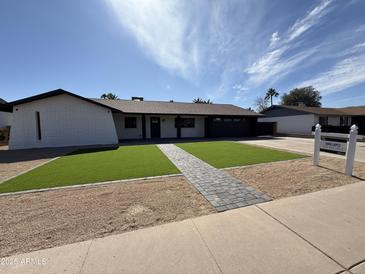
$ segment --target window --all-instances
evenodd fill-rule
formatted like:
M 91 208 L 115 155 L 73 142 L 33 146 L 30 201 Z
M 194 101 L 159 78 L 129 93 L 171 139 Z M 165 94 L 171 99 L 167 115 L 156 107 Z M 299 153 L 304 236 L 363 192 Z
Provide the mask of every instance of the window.
M 350 125 L 350 121 L 348 120 L 350 120 L 348 116 L 340 116 L 340 126 L 348 126 Z
M 236 122 L 241 122 L 242 119 L 240 118 L 213 118 L 213 122 L 218 122 L 229 123 L 233 122 L 238 123 Z
M 37 110 L 36 115 L 36 125 L 37 135 L 37 139 L 40 140 L 42 139 L 41 130 L 40 114 Z
M 125 117 L 125 128 L 137 128 L 137 121 L 136 117 Z
M 319 124 L 322 125 L 328 125 L 328 117 L 319 117 Z
M 194 128 L 195 126 L 195 119 L 193 118 L 180 118 L 180 127 L 183 128 Z M 178 118 L 175 118 L 175 128 L 177 128 L 178 122 Z

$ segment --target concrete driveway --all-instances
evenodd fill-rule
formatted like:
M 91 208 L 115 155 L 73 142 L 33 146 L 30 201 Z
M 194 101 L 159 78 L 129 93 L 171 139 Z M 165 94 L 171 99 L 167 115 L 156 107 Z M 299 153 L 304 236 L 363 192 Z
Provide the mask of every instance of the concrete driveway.
M 314 144 L 314 139 L 307 138 L 287 137 L 271 137 L 273 138 L 267 137 L 269 138 L 262 138 L 251 140 L 243 140 L 238 142 L 243 143 L 250 144 L 269 147 L 303 153 L 309 154 L 313 154 Z M 357 145 L 355 160 L 358 161 L 365 162 L 365 142 L 358 142 Z M 335 157 L 344 158 L 343 156 L 329 153 L 323 153 L 324 155 L 329 156 Z
M 68 245 L 5 258 L 0 266 L 0 273 L 171 273 L 364 273 L 365 269 L 365 205 L 363 201 L 365 194 L 365 181 L 336 188 L 247 207 L 168 224 Z

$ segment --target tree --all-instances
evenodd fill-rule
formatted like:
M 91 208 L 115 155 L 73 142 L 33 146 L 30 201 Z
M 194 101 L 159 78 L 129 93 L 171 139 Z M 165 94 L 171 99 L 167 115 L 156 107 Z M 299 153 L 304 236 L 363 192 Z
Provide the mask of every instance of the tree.
M 278 97 L 279 95 L 279 94 L 274 88 L 270 88 L 266 93 L 265 99 L 268 100 L 270 99 L 271 103 L 271 107 L 273 104 L 273 97 Z
M 118 99 L 118 96 L 115 94 L 108 92 L 110 93 L 106 93 L 102 94 L 100 98 L 103 99 L 107 99 L 114 100 Z
M 257 112 L 261 112 L 267 109 L 268 107 L 268 99 L 265 98 L 267 97 L 257 97 L 255 101 L 255 104 Z
M 193 101 L 193 103 L 204 104 L 211 104 L 214 102 L 210 101 L 210 99 L 206 100 L 205 100 L 202 98 L 197 97 L 199 98 L 194 98 Z
M 303 104 L 308 107 L 321 107 L 321 103 L 320 101 L 322 97 L 320 96 L 320 92 L 315 89 L 315 88 L 311 86 L 306 86 L 308 87 L 296 88 L 292 90 L 288 93 L 284 93 L 281 99 L 282 100 L 281 104 L 286 105 L 290 105 L 297 106 Z

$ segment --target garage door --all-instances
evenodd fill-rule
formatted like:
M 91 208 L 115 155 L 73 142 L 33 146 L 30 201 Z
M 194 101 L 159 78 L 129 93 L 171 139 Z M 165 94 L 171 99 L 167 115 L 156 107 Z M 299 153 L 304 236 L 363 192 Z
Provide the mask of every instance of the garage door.
M 253 125 L 254 122 L 252 118 L 236 117 L 232 118 L 222 117 L 216 117 L 212 118 L 206 118 L 206 133 L 207 137 L 235 137 L 250 136 L 254 135 Z

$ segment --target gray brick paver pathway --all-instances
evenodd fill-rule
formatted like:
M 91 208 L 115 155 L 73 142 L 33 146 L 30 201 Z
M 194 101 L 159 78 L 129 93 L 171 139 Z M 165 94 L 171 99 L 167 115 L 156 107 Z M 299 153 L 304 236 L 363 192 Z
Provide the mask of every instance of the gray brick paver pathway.
M 238 208 L 271 200 L 270 197 L 262 193 L 232 177 L 223 171 L 215 168 L 173 144 L 160 144 L 158 146 L 163 153 L 168 157 L 183 174 L 198 191 L 215 207 L 217 211 L 224 211 L 230 209 Z

